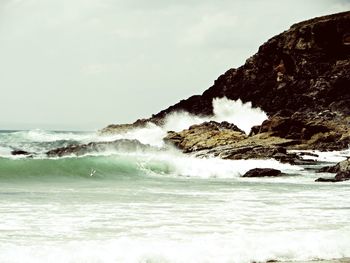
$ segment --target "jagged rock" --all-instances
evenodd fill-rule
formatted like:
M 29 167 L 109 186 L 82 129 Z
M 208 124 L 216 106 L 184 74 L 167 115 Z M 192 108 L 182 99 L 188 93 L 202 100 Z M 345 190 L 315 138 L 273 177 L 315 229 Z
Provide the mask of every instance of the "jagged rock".
M 237 69 L 230 69 L 216 80 L 213 86 L 208 89 L 201 95 L 195 95 L 172 106 L 154 115 L 149 119 L 136 121 L 131 127 L 142 125 L 147 122 L 151 122 L 161 125 L 168 114 L 177 111 L 186 111 L 195 115 L 208 116 L 213 115 L 212 99 L 224 97 L 234 100 L 240 99 L 244 102 L 250 101 L 254 107 L 259 107 L 271 117 L 259 127 L 254 127 L 249 135 L 255 139 L 257 135 L 271 136 L 273 141 L 278 137 L 288 140 L 282 146 L 291 149 L 341 150 L 347 148 L 350 143 L 350 46 L 349 42 L 350 30 L 350 11 L 337 14 L 315 18 L 294 25 L 286 31 L 270 39 L 260 47 L 257 53 L 248 59 L 245 64 Z M 193 145 L 187 143 L 182 133 L 169 133 L 167 140 L 171 141 L 186 152 L 229 144 L 230 146 L 235 139 L 221 137 L 223 140 L 211 139 L 209 129 L 207 133 L 202 131 L 203 137 L 197 136 L 198 140 L 191 139 Z M 252 143 L 266 148 L 266 144 Z M 123 131 L 125 127 L 119 127 L 116 128 Z M 251 145 L 245 140 L 245 146 Z
M 153 148 L 149 145 L 145 145 L 141 143 L 137 140 L 131 140 L 123 139 L 107 142 L 91 142 L 87 144 L 80 144 L 72 145 L 51 150 L 45 153 L 48 157 L 60 157 L 69 155 L 73 155 L 73 154 L 78 156 L 83 155 L 90 153 L 105 151 L 110 150 L 119 150 L 124 152 L 127 151 L 148 150 Z
M 316 182 L 340 182 L 350 180 L 350 171 L 340 171 L 342 172 L 338 172 L 334 178 L 319 178 L 314 181 Z
M 236 125 L 225 122 L 219 123 L 214 121 L 210 121 L 197 125 L 193 125 L 188 129 L 180 132 L 176 132 L 170 131 L 164 139 L 165 142 L 175 145 L 185 153 L 197 151 L 205 149 L 210 149 L 219 146 L 231 144 L 242 140 L 247 137 L 243 131 L 239 129 Z
M 256 169 L 252 169 L 245 173 L 242 177 L 275 177 L 283 175 L 281 174 L 283 173 L 279 170 L 270 168 L 254 168 Z
M 315 161 L 311 160 L 305 160 L 300 157 L 297 153 L 287 153 L 286 149 L 280 146 L 266 145 L 243 145 L 244 140 L 239 143 L 230 145 L 220 146 L 196 152 L 195 156 L 203 158 L 212 157 L 218 157 L 224 159 L 236 160 L 243 159 L 275 159 L 283 163 L 295 164 L 302 165 L 306 165 L 315 164 Z
M 259 133 L 266 132 L 271 132 L 273 136 L 276 136 L 289 139 L 306 140 L 310 139 L 314 134 L 328 132 L 329 128 L 323 125 L 318 123 L 308 122 L 298 118 L 288 117 L 274 116 L 263 122 L 260 128 Z
M 315 18 L 294 25 L 288 30 L 270 39 L 260 47 L 258 53 L 248 59 L 244 65 L 237 69 L 231 69 L 217 79 L 212 86 L 201 95 L 193 96 L 174 105 L 152 116 L 151 120 L 157 121 L 171 112 L 182 110 L 199 115 L 213 115 L 212 99 L 218 97 L 226 97 L 233 100 L 241 99 L 245 102 L 251 101 L 254 107 L 259 107 L 272 116 L 281 111 L 294 113 L 299 112 L 306 115 L 310 112 L 318 113 L 329 110 L 329 115 L 337 113 L 341 115 L 350 114 L 350 93 L 348 88 L 350 83 L 350 46 L 347 41 L 350 31 L 350 11 L 337 14 Z
M 169 144 L 174 145 L 186 153 L 191 153 L 198 157 L 204 158 L 211 157 L 218 157 L 224 159 L 229 159 L 233 160 L 242 159 L 275 159 L 283 163 L 298 164 L 314 164 L 313 160 L 303 160 L 299 154 L 293 153 L 287 153 L 285 146 L 293 144 L 294 140 L 272 136 L 271 133 L 264 133 L 248 137 L 238 128 L 234 125 L 226 122 L 221 123 L 213 122 L 206 122 L 201 124 L 192 126 L 188 129 L 180 132 L 168 132 L 168 135 L 163 140 Z
M 139 119 L 141 120 L 138 120 L 132 124 L 111 124 L 104 128 L 99 131 L 100 134 L 110 134 L 125 133 L 131 130 L 139 128 L 144 128 L 149 123 L 148 120 L 143 119 Z

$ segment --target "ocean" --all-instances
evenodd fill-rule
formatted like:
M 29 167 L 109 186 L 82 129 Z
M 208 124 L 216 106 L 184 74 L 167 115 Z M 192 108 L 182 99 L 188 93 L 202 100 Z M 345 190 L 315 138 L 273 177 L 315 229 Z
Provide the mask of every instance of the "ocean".
M 274 160 L 224 160 L 213 158 L 202 159 L 184 154 L 174 149 L 129 151 L 116 149 L 79 156 L 48 158 L 43 154 L 51 149 L 76 143 L 115 140 L 119 135 L 100 135 L 95 132 L 58 132 L 39 130 L 23 131 L 1 131 L 0 137 L 0 262 L 202 262 L 264 262 L 268 260 L 294 261 L 350 257 L 350 183 L 315 183 L 315 179 L 322 175 L 307 166 L 295 166 L 280 163 Z M 278 168 L 288 175 L 277 178 L 240 178 L 242 174 L 254 167 Z M 319 153 L 318 167 L 345 159 L 350 151 Z M 37 153 L 32 158 L 10 155 L 13 148 Z M 149 131 L 138 131 L 125 137 L 144 139 Z

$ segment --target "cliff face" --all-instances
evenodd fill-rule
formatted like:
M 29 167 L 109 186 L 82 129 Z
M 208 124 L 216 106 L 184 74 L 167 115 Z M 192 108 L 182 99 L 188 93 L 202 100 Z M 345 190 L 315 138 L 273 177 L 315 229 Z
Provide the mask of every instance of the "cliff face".
M 230 99 L 240 99 L 245 102 L 251 101 L 253 106 L 261 108 L 271 116 L 277 114 L 283 116 L 290 116 L 295 112 L 309 114 L 330 111 L 342 115 L 350 115 L 350 11 L 333 15 L 316 18 L 293 25 L 290 29 L 270 39 L 260 47 L 258 53 L 248 59 L 244 65 L 237 69 L 231 69 L 219 77 L 212 86 L 201 95 L 193 96 L 174 105 L 152 116 L 151 121 L 158 123 L 169 113 L 173 111 L 183 110 L 194 114 L 205 115 L 212 115 L 212 98 L 225 96 Z
M 264 155 L 267 146 L 274 150 L 269 152 L 275 153 L 275 147 L 286 147 L 294 149 L 340 150 L 350 146 L 350 11 L 337 14 L 316 18 L 293 25 L 290 29 L 272 38 L 262 45 L 257 53 L 247 60 L 245 64 L 237 69 L 230 69 L 216 80 L 213 86 L 208 89 L 201 95 L 193 96 L 174 105 L 154 115 L 149 119 L 139 120 L 126 128 L 143 127 L 150 121 L 160 125 L 167 114 L 176 111 L 185 111 L 198 115 L 213 115 L 212 99 L 218 97 L 226 97 L 233 100 L 241 99 L 244 103 L 250 101 L 254 107 L 259 107 L 269 114 L 269 119 L 265 121 L 259 126 L 253 127 L 249 137 L 241 142 L 227 146 L 228 140 L 221 138 L 220 133 L 215 135 L 218 139 L 216 144 L 207 145 L 208 140 L 203 139 L 210 131 L 202 133 L 206 126 L 194 127 L 181 133 L 174 133 L 167 136 L 166 140 L 173 143 L 186 152 L 191 151 L 197 147 L 186 147 L 200 139 L 201 148 L 205 149 L 213 148 L 216 153 L 221 154 L 224 149 L 214 149 L 225 144 L 225 151 L 230 150 L 228 156 L 232 156 L 232 149 L 249 146 L 254 144 L 262 147 Z M 125 125 L 110 125 L 101 131 L 105 133 L 118 131 L 125 128 Z

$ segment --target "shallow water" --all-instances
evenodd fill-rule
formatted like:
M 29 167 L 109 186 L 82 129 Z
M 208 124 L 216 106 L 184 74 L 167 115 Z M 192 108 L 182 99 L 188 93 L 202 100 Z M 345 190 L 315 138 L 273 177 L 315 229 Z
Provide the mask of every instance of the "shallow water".
M 36 149 L 43 152 L 54 144 L 67 144 L 67 139 L 82 142 L 96 140 L 96 133 L 68 133 L 37 131 L 17 133 L 0 133 L 0 140 L 0 225 L 0 262 L 240 262 L 265 261 L 269 259 L 292 260 L 332 259 L 350 256 L 350 204 L 350 184 L 346 182 L 335 184 L 313 182 L 320 175 L 304 168 L 281 164 L 273 160 L 227 161 L 216 159 L 196 159 L 172 150 L 159 152 L 120 152 L 116 149 L 107 153 L 96 153 L 89 156 L 52 159 L 37 157 L 30 159 L 19 157 L 10 157 L 9 150 L 19 146 L 26 150 Z M 278 178 L 239 178 L 241 174 L 254 167 L 274 167 L 286 172 L 289 176 Z M 322 161 L 343 159 L 349 152 L 324 154 Z

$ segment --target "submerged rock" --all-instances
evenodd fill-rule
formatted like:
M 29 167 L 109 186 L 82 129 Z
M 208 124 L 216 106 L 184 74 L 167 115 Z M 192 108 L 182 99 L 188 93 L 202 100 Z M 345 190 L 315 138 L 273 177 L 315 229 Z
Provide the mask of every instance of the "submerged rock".
M 270 168 L 254 168 L 256 169 L 252 169 L 245 173 L 242 177 L 275 177 L 283 175 L 281 174 L 283 173 L 279 170 Z

